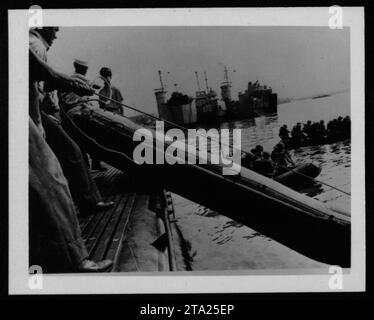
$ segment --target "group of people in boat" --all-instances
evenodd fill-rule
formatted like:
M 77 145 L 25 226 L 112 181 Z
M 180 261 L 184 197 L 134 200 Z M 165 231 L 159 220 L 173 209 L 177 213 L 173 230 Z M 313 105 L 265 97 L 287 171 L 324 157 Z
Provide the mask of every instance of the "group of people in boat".
M 102 272 L 108 270 L 112 264 L 111 260 L 95 261 L 90 260 L 79 228 L 78 215 L 87 216 L 114 205 L 114 202 L 104 202 L 92 176 L 92 169 L 103 170 L 100 160 L 91 155 L 93 165 L 90 170 L 90 164 L 84 144 L 73 136 L 70 131 L 72 123 L 67 115 L 73 116 L 76 109 L 90 108 L 89 101 L 94 92 L 93 83 L 86 78 L 88 63 L 79 59 L 73 61 L 74 72 L 70 77 L 57 71 L 47 63 L 48 50 L 52 45 L 60 28 L 52 27 L 30 28 L 29 37 L 29 173 L 29 264 L 42 266 L 44 272 Z M 119 90 L 111 84 L 112 72 L 109 67 L 101 67 L 99 74 L 105 85 L 97 88 L 103 98 L 99 102 L 99 107 L 122 115 L 122 106 L 110 100 L 122 101 L 122 96 Z
M 252 149 L 250 153 L 242 153 L 242 158 L 241 160 L 242 166 L 246 167 L 254 171 L 271 178 L 284 172 L 288 170 L 286 169 L 295 167 L 295 163 L 289 153 L 285 147 L 284 143 L 281 140 L 274 148 L 271 153 L 264 151 L 263 146 L 259 145 Z
M 339 116 L 339 117 L 328 122 L 327 127 L 323 120 L 312 123 L 309 119 L 305 124 L 297 123 L 290 132 L 287 125 L 280 126 L 279 137 L 288 149 L 303 146 L 321 144 L 328 142 L 329 143 L 345 140 L 350 138 L 351 132 L 351 121 L 349 116 L 343 117 Z

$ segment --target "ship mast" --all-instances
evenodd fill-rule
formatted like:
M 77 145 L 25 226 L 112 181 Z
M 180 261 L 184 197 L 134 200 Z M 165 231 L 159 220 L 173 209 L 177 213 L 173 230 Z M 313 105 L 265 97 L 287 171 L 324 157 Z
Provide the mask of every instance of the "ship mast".
M 162 78 L 161 70 L 158 70 L 159 77 L 161 85 L 162 92 L 166 91 L 165 90 Z
M 195 73 L 197 84 L 198 90 L 200 93 L 201 90 L 199 80 L 197 71 L 195 71 Z
M 159 79 L 161 84 L 161 88 L 155 89 L 154 88 L 154 93 L 155 93 L 158 111 L 159 116 L 162 118 L 167 118 L 168 116 L 167 111 L 165 107 L 166 99 L 166 93 L 164 84 L 162 78 L 161 70 L 158 70 Z
M 228 69 L 226 65 L 224 68 L 224 76 L 225 82 L 226 84 L 230 84 L 228 76 Z
M 226 65 L 224 68 L 224 80 L 221 84 L 220 89 L 221 87 L 221 94 L 222 100 L 224 100 L 226 104 L 226 106 L 228 109 L 231 102 L 231 83 L 229 82 L 228 73 L 228 69 Z
M 207 75 L 207 74 L 205 70 L 204 73 L 206 86 L 207 93 L 209 90 Z

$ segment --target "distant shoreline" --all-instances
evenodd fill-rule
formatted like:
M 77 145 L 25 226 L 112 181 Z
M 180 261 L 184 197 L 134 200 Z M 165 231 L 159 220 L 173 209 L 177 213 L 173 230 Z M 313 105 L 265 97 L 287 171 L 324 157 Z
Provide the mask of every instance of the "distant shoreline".
M 278 105 L 288 103 L 295 101 L 298 101 L 312 99 L 316 99 L 328 97 L 333 95 L 346 92 L 350 90 L 351 89 L 343 89 L 345 90 L 334 91 L 334 92 L 318 94 L 310 96 L 297 98 L 282 98 L 278 100 Z

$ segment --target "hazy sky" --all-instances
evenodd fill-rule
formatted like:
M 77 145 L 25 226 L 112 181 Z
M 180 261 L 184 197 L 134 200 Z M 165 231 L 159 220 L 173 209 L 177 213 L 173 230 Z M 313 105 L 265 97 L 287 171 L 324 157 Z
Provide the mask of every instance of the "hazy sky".
M 230 71 L 229 76 L 233 86 L 233 98 L 237 99 L 237 92 L 245 90 L 248 82 L 258 79 L 261 83 L 271 86 L 280 97 L 299 97 L 345 89 L 350 87 L 349 40 L 349 29 L 331 30 L 325 27 L 63 27 L 49 52 L 49 62 L 59 70 L 69 74 L 73 72 L 73 58 L 88 60 L 89 66 L 88 77 L 92 79 L 96 77 L 101 66 L 110 66 L 113 71 L 113 82 L 122 92 L 126 102 L 143 110 L 156 113 L 156 104 L 153 90 L 160 87 L 157 70 L 162 70 L 169 94 L 173 91 L 176 82 L 179 91 L 193 95 L 197 88 L 194 71 L 199 72 L 201 86 L 204 86 L 203 71 L 207 72 L 209 85 L 219 94 L 219 86 L 224 77 L 223 69 L 226 64 Z

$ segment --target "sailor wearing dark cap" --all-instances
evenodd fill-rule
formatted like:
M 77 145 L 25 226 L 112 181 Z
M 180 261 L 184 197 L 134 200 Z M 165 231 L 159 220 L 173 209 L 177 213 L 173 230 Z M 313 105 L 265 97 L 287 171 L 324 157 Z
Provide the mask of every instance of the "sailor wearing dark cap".
M 111 99 L 120 102 L 124 101 L 122 95 L 118 88 L 117 88 L 111 84 L 112 72 L 111 68 L 107 67 L 102 67 L 100 70 L 100 75 L 105 83 L 104 87 L 100 90 L 99 94 L 100 94 Z M 106 100 L 105 98 L 101 98 L 101 102 L 99 103 L 100 107 L 104 109 L 120 115 L 124 115 L 121 104 L 114 102 L 110 100 Z
M 102 67 L 100 70 L 100 75 L 105 78 L 107 77 L 111 77 L 112 75 L 112 70 L 108 67 Z
M 99 92 L 100 95 L 104 96 L 119 102 L 123 102 L 123 98 L 121 92 L 116 87 L 111 84 L 112 72 L 111 68 L 107 67 L 102 67 L 99 72 L 101 77 L 104 81 L 104 86 Z M 123 109 L 121 104 L 112 101 L 104 98 L 100 97 L 99 107 L 105 110 L 107 110 L 120 115 L 124 115 Z M 96 158 L 93 155 L 92 160 L 92 169 L 101 170 L 106 169 L 101 164 L 100 159 Z
M 283 167 L 287 167 L 290 165 L 295 166 L 295 164 L 290 155 L 285 147 L 285 145 L 281 140 L 274 148 L 271 154 L 271 159 L 278 165 Z

